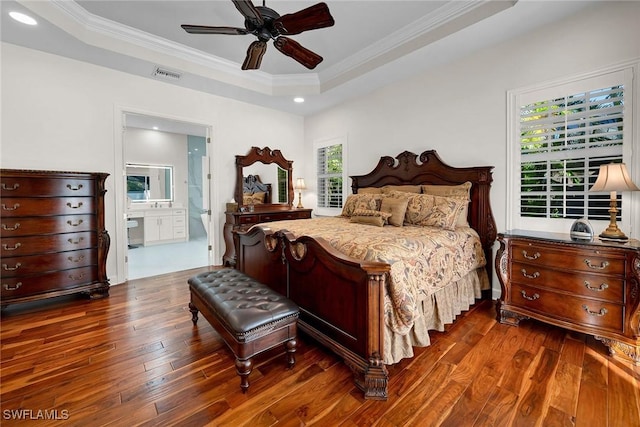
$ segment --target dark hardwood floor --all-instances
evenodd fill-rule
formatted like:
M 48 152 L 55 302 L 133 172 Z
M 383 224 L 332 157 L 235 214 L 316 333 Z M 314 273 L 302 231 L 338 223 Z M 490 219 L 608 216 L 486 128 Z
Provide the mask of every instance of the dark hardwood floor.
M 518 328 L 496 323 L 494 303 L 486 301 L 464 315 L 445 333 L 433 333 L 433 346 L 417 349 L 415 357 L 390 367 L 389 401 L 365 401 L 354 386 L 349 369 L 333 355 L 303 335 L 300 339 L 296 366 L 288 371 L 281 348 L 258 356 L 247 395 L 241 393 L 232 355 L 203 317 L 194 328 L 188 308 L 187 279 L 202 269 L 137 280 L 112 288 L 109 299 L 90 301 L 77 297 L 66 297 L 32 305 L 10 306 L 3 312 L 1 328 L 1 425 L 128 426 L 140 425 L 317 426 L 556 426 L 640 427 L 640 368 L 608 357 L 605 346 L 592 338 L 533 321 L 523 321 Z

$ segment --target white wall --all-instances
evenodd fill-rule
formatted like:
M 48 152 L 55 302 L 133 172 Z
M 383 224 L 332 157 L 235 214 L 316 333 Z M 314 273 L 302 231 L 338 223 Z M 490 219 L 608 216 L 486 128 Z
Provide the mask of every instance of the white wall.
M 111 238 L 107 269 L 112 285 L 124 281 L 124 258 L 126 238 L 123 214 L 125 206 L 123 192 L 122 120 L 119 116 L 122 111 L 142 113 L 210 126 L 212 130 L 212 143 L 210 147 L 213 180 L 211 197 L 214 217 L 214 230 L 222 231 L 224 203 L 232 198 L 235 181 L 235 154 L 246 154 L 251 146 L 278 148 L 296 166 L 303 157 L 303 117 L 272 110 L 93 65 L 8 44 L 1 43 L 2 54 L 1 168 L 18 168 L 108 172 L 106 202 L 106 226 Z M 219 234 L 215 237 L 216 263 L 220 263 L 224 244 Z
M 306 163 L 313 166 L 312 142 L 344 135 L 348 136 L 348 174 L 353 175 L 370 172 L 382 155 L 396 155 L 405 150 L 420 153 L 427 149 L 436 149 L 443 160 L 453 166 L 493 165 L 492 205 L 499 232 L 505 230 L 507 210 L 505 199 L 507 194 L 506 177 L 506 91 L 627 61 L 640 59 L 640 2 L 616 2 L 591 7 L 580 14 L 558 22 L 554 28 L 547 27 L 534 36 L 528 35 L 502 43 L 383 89 L 306 119 L 305 128 Z M 313 171 L 307 170 L 307 190 L 304 199 L 305 207 L 315 207 Z M 635 160 L 640 163 L 638 138 L 640 94 L 636 83 Z M 636 216 L 633 220 L 638 224 L 632 237 L 639 238 L 640 219 Z M 634 212 L 640 212 L 640 197 L 634 196 Z M 633 167 L 636 183 L 640 175 L 640 164 Z M 494 297 L 498 284 L 494 279 Z

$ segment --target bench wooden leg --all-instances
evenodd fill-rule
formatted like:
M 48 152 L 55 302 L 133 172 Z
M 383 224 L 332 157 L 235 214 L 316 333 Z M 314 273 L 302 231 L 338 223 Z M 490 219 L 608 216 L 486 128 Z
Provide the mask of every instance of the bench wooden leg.
M 192 314 L 192 321 L 194 325 L 196 325 L 198 320 L 198 310 L 195 305 L 190 302 L 189 303 L 189 309 Z
M 292 339 L 290 340 L 285 342 L 285 346 L 287 358 L 288 368 L 291 369 L 295 364 L 295 355 L 297 344 L 297 343 L 296 339 Z
M 237 374 L 241 377 L 241 381 L 240 386 L 243 393 L 246 393 L 249 387 L 249 382 L 248 377 L 252 370 L 253 364 L 251 358 L 243 360 L 236 358 L 235 362 Z

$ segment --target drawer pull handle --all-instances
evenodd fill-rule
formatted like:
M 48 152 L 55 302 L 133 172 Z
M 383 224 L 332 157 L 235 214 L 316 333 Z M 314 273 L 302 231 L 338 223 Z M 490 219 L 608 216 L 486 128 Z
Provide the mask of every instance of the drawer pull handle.
M 12 191 L 17 190 L 20 186 L 20 184 L 18 183 L 14 183 L 12 187 L 9 187 L 4 183 L 1 184 L 2 189 L 8 191 Z
M 71 262 L 73 262 L 77 263 L 83 260 L 84 259 L 84 255 L 82 255 L 73 260 L 73 257 L 69 256 L 67 259 Z
M 4 250 L 8 251 L 12 251 L 17 250 L 20 246 L 21 248 L 21 243 L 16 243 L 13 247 L 9 247 L 7 244 L 3 244 L 2 247 Z
M 2 229 L 6 231 L 13 231 L 17 230 L 20 226 L 20 223 L 16 223 L 13 227 L 10 227 L 5 224 L 2 224 Z
M 539 294 L 538 293 L 534 293 L 532 296 L 528 296 L 524 290 L 521 290 L 521 293 L 522 297 L 530 301 L 536 300 L 540 298 Z
M 85 273 L 81 273 L 81 274 L 75 276 L 71 274 L 68 275 L 69 279 L 74 280 L 80 280 L 84 278 L 85 277 Z
M 525 269 L 521 269 L 521 272 L 523 276 L 531 279 L 535 279 L 539 277 L 540 275 L 541 274 L 537 271 L 529 275 Z
M 11 291 L 19 289 L 22 285 L 22 282 L 17 282 L 15 285 L 3 284 L 4 289 L 8 291 Z
M 12 211 L 17 210 L 20 206 L 20 204 L 18 203 L 16 203 L 12 206 L 14 207 L 7 207 L 3 202 L 2 207 L 2 209 L 8 211 Z
M 83 222 L 83 220 L 81 219 L 77 221 L 79 222 L 74 223 L 70 220 L 67 221 L 67 224 L 73 227 L 75 227 L 81 225 Z
M 76 209 L 77 209 L 83 206 L 83 202 L 79 202 L 78 204 L 74 206 L 69 202 L 66 204 L 69 208 Z
M 68 242 L 72 244 L 77 244 L 81 243 L 84 239 L 85 238 L 82 237 L 78 238 L 78 239 L 74 241 L 74 240 L 70 238 L 69 237 Z
M 73 191 L 77 191 L 83 188 L 83 186 L 84 185 L 80 184 L 74 187 L 72 185 L 68 184 L 67 183 L 66 187 L 71 190 Z
M 582 307 L 589 315 L 596 316 L 600 317 L 605 315 L 608 312 L 606 308 L 602 308 L 597 312 L 592 311 L 585 305 L 582 306 Z
M 523 257 L 530 260 L 535 260 L 537 259 L 542 255 L 538 252 L 536 252 L 532 255 L 528 255 L 527 251 L 526 250 L 522 250 L 522 253 Z
M 608 261 L 604 261 L 599 265 L 595 265 L 591 264 L 591 260 L 587 259 L 584 260 L 584 261 L 586 265 L 590 268 L 600 270 L 604 270 L 609 264 L 609 262 Z
M 590 290 L 600 292 L 605 290 L 610 286 L 606 283 L 602 283 L 599 287 L 595 287 L 590 284 L 590 282 L 586 281 L 584 281 L 585 287 Z
M 15 267 L 10 267 L 6 264 L 2 264 L 3 269 L 6 271 L 13 271 L 18 270 L 21 265 L 21 263 L 17 263 L 16 262 Z

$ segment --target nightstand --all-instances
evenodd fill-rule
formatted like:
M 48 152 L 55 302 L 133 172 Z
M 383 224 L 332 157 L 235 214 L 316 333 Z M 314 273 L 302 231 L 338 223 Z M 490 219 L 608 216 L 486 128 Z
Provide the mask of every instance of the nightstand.
M 502 295 L 497 306 L 500 322 L 517 326 L 521 320 L 531 318 L 575 331 L 591 335 L 608 346 L 610 354 L 640 365 L 640 241 L 632 240 L 625 244 L 599 241 L 573 241 L 568 234 L 513 230 L 497 235 L 500 246 L 496 259 L 496 270 L 502 289 Z

